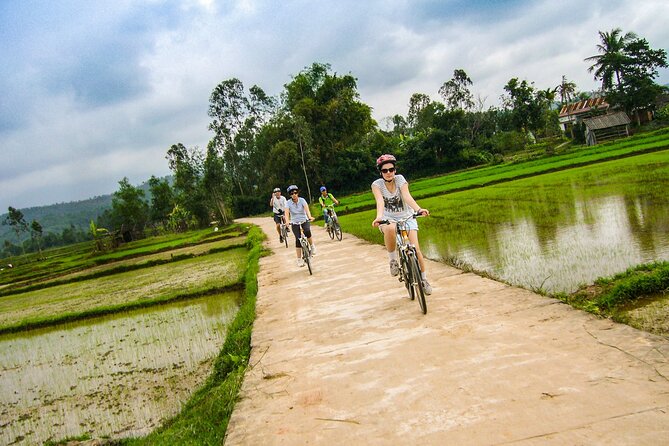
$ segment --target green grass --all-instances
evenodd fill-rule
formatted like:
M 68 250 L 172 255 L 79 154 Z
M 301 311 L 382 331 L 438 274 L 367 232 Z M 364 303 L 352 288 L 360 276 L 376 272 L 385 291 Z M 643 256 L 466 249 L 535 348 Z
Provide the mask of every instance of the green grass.
M 647 297 L 654 297 L 667 296 L 669 292 L 669 261 L 659 261 L 640 265 L 613 276 L 599 279 L 592 285 L 582 287 L 574 293 L 555 295 L 561 300 L 573 306 L 595 314 L 612 318 L 621 322 L 632 323 L 627 313 L 627 309 L 635 307 L 634 303 Z M 669 335 L 665 330 L 655 330 L 651 327 L 647 327 L 649 331 L 658 332 L 658 334 Z
M 559 155 L 517 162 L 508 162 L 503 164 L 470 169 L 429 178 L 417 179 L 408 178 L 413 196 L 418 199 L 486 186 L 533 176 L 645 153 L 669 149 L 669 129 L 665 128 L 657 131 L 590 147 L 583 146 Z M 373 209 L 375 205 L 373 196 L 371 190 L 339 198 L 342 203 L 337 209 L 339 215 Z M 322 216 L 316 207 L 312 207 L 312 212 L 315 217 Z

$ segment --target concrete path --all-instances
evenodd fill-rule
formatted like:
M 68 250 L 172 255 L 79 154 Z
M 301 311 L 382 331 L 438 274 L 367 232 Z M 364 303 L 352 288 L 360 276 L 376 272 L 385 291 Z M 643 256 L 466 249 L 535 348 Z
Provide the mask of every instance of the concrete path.
M 387 257 L 382 246 L 372 245 L 345 233 L 343 241 L 332 241 L 321 227 L 314 227 L 317 249 L 313 276 L 295 265 L 295 249 L 281 246 L 270 218 L 246 220 L 260 225 L 269 237 L 267 244 L 275 253 L 261 259 L 256 319 L 252 339 L 252 354 L 240 397 L 229 424 L 227 445 L 669 445 L 669 340 L 597 318 L 540 295 L 466 273 L 437 262 L 429 262 L 428 272 L 435 292 L 428 299 L 428 314 L 423 316 L 416 301 L 407 300 L 403 286 L 388 274 Z

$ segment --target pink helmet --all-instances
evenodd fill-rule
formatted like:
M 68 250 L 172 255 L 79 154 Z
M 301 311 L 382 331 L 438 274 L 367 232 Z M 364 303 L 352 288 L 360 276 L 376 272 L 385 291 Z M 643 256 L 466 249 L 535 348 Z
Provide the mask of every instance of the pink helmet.
M 383 164 L 390 163 L 395 164 L 397 160 L 396 159 L 393 155 L 389 154 L 383 154 L 376 160 L 377 168 L 380 168 Z

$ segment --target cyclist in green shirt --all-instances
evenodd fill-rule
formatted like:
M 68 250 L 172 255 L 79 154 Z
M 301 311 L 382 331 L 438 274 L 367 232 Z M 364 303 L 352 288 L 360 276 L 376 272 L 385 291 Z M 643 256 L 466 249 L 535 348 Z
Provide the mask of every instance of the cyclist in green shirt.
M 338 205 L 339 201 L 330 193 L 328 193 L 326 186 L 321 186 L 320 189 L 321 195 L 319 198 L 319 202 L 322 208 L 324 219 L 326 226 L 329 222 L 329 219 L 327 209 L 328 206 L 336 204 Z

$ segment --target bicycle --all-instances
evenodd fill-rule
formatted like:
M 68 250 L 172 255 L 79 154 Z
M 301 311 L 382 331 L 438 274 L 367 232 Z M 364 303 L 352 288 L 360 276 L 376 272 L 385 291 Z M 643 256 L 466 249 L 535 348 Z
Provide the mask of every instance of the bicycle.
M 280 224 L 280 233 L 283 240 L 285 244 L 285 247 L 288 248 L 288 233 L 289 235 L 288 225 L 285 223 L 283 215 L 282 220 Z
M 304 233 L 301 224 L 297 226 L 299 226 L 300 230 L 300 235 L 299 242 L 301 246 L 302 252 L 302 259 L 307 266 L 311 276 L 313 274 L 311 261 L 312 257 L 312 253 L 311 246 L 309 243 L 307 238 Z
M 331 239 L 337 238 L 340 242 L 342 239 L 342 231 L 333 205 L 327 205 L 326 209 L 329 219 L 326 223 L 326 229 Z
M 405 284 L 410 300 L 417 298 L 422 313 L 426 314 L 427 308 L 420 267 L 415 246 L 409 241 L 409 230 L 406 223 L 411 219 L 418 217 L 420 214 L 414 213 L 413 215 L 396 221 L 386 220 L 381 221 L 380 224 L 388 224 L 395 223 L 395 228 L 400 271 L 398 279 Z

